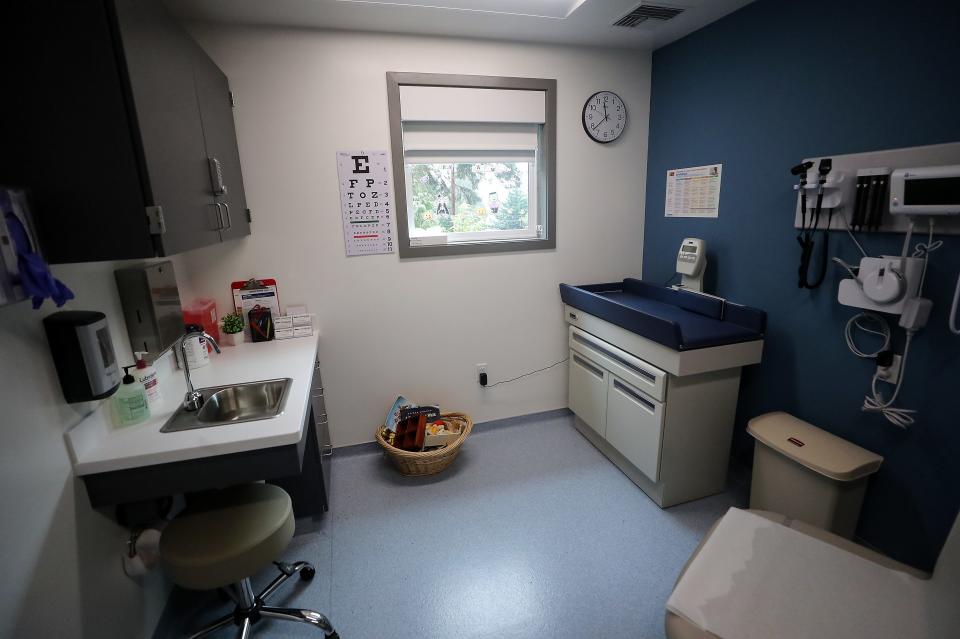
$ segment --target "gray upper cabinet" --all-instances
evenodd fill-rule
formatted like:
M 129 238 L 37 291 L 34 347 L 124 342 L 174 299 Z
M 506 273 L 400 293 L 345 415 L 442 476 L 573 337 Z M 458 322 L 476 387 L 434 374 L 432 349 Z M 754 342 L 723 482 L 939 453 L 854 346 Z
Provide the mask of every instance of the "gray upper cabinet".
M 160 0 L 33 0 L 6 4 L 0 14 L 6 24 L 24 25 L 0 45 L 12 71 L 18 99 L 7 102 L 0 125 L 6 149 L 0 156 L 0 183 L 28 187 L 44 254 L 53 263 L 141 258 L 170 255 L 250 234 L 229 89 L 225 76 L 164 8 Z M 219 192 L 210 158 L 217 159 L 225 192 Z
M 227 78 L 198 46 L 194 62 L 194 77 L 204 133 L 210 183 L 216 196 L 215 204 L 220 225 L 220 234 L 223 240 L 235 239 L 249 234 L 250 230 L 239 155 L 236 139 L 233 112 L 233 101 Z

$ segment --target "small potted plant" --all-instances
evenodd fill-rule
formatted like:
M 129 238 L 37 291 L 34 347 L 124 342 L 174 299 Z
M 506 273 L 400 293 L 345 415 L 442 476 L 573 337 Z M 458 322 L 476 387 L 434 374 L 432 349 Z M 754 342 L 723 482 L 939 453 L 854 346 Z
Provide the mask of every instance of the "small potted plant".
M 221 328 L 223 333 L 222 340 L 222 344 L 228 346 L 235 346 L 244 342 L 244 337 L 243 333 L 244 327 L 244 320 L 242 314 L 238 312 L 233 312 L 226 315 L 221 318 Z

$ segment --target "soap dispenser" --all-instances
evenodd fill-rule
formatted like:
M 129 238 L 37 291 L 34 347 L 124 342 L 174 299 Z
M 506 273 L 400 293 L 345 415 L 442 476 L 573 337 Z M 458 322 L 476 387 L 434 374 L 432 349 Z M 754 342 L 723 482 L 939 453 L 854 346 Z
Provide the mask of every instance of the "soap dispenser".
M 111 400 L 112 404 L 114 421 L 117 426 L 124 426 L 136 424 L 144 421 L 150 417 L 150 411 L 146 392 L 143 385 L 137 382 L 136 378 L 128 372 L 131 366 L 123 366 L 124 374 L 121 385 Z

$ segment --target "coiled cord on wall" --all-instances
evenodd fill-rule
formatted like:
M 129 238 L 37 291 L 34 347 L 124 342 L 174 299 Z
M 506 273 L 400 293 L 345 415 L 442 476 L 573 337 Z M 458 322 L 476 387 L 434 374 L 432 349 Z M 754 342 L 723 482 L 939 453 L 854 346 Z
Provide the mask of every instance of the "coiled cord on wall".
M 877 384 L 880 379 L 878 373 L 873 376 L 871 384 L 871 395 L 865 396 L 862 410 L 866 412 L 879 412 L 892 424 L 904 430 L 915 422 L 913 416 L 917 411 L 913 409 L 895 408 L 891 406 L 896 400 L 906 376 L 906 362 L 914 332 L 908 330 L 901 362 L 900 375 L 892 395 L 889 400 L 884 400 L 882 395 L 877 388 Z
M 845 327 L 844 335 L 849 350 L 859 357 L 871 359 L 890 349 L 892 333 L 890 325 L 883 316 L 872 312 L 862 312 L 850 318 Z M 886 400 L 878 389 L 878 382 L 884 380 L 879 371 L 873 375 L 871 382 L 871 394 L 865 396 L 862 408 L 864 412 L 879 412 L 892 424 L 904 430 L 915 422 L 913 416 L 917 410 L 893 407 L 905 380 L 908 357 L 912 340 L 918 328 L 914 325 L 906 331 L 906 338 L 900 362 L 898 379 L 890 399 Z M 921 299 L 931 253 L 941 248 L 944 243 L 940 240 L 934 240 L 934 223 L 932 217 L 929 221 L 927 242 L 917 242 L 912 253 L 912 257 L 924 259 L 922 271 L 916 297 Z M 884 341 L 882 347 L 874 352 L 864 352 L 855 344 L 854 328 L 882 337 Z M 960 297 L 960 278 L 959 276 L 950 317 L 949 329 L 959 335 L 960 329 L 955 329 L 956 308 Z M 835 262 L 842 266 L 859 282 L 859 278 L 852 267 L 838 258 L 833 258 Z M 908 233 L 902 254 L 906 255 L 912 233 Z
M 887 320 L 877 313 L 869 312 L 862 312 L 850 318 L 847 323 L 844 332 L 847 345 L 851 352 L 861 358 L 874 359 L 882 352 L 889 350 L 891 345 L 892 331 Z M 913 409 L 893 408 L 893 404 L 896 400 L 906 376 L 906 364 L 910 346 L 914 333 L 908 330 L 901 362 L 899 378 L 890 399 L 886 400 L 878 389 L 878 382 L 883 379 L 876 372 L 871 381 L 871 394 L 864 397 L 862 408 L 863 412 L 873 412 L 882 414 L 890 423 L 904 429 L 914 423 L 913 415 L 918 411 Z M 853 332 L 854 328 L 883 338 L 883 345 L 874 352 L 863 351 L 856 344 Z
M 845 339 L 849 350 L 859 357 L 873 359 L 881 352 L 889 349 L 891 344 L 891 328 L 885 319 L 877 313 L 869 312 L 862 312 L 850 318 L 845 326 Z M 873 352 L 867 352 L 861 351 L 854 341 L 853 328 L 885 338 L 882 347 Z M 869 321 L 876 324 L 877 328 L 872 328 L 864 323 Z

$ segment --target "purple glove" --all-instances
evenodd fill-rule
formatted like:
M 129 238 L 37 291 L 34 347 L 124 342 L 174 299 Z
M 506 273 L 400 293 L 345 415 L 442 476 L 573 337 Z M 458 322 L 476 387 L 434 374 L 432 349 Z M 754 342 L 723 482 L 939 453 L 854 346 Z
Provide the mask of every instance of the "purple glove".
M 13 239 L 17 254 L 17 266 L 19 273 L 20 283 L 27 295 L 31 296 L 33 308 L 38 309 L 45 298 L 50 297 L 58 308 L 75 296 L 65 285 L 54 277 L 42 257 L 33 251 L 29 236 L 20 219 L 13 212 L 9 211 L 5 214 L 6 225 Z

